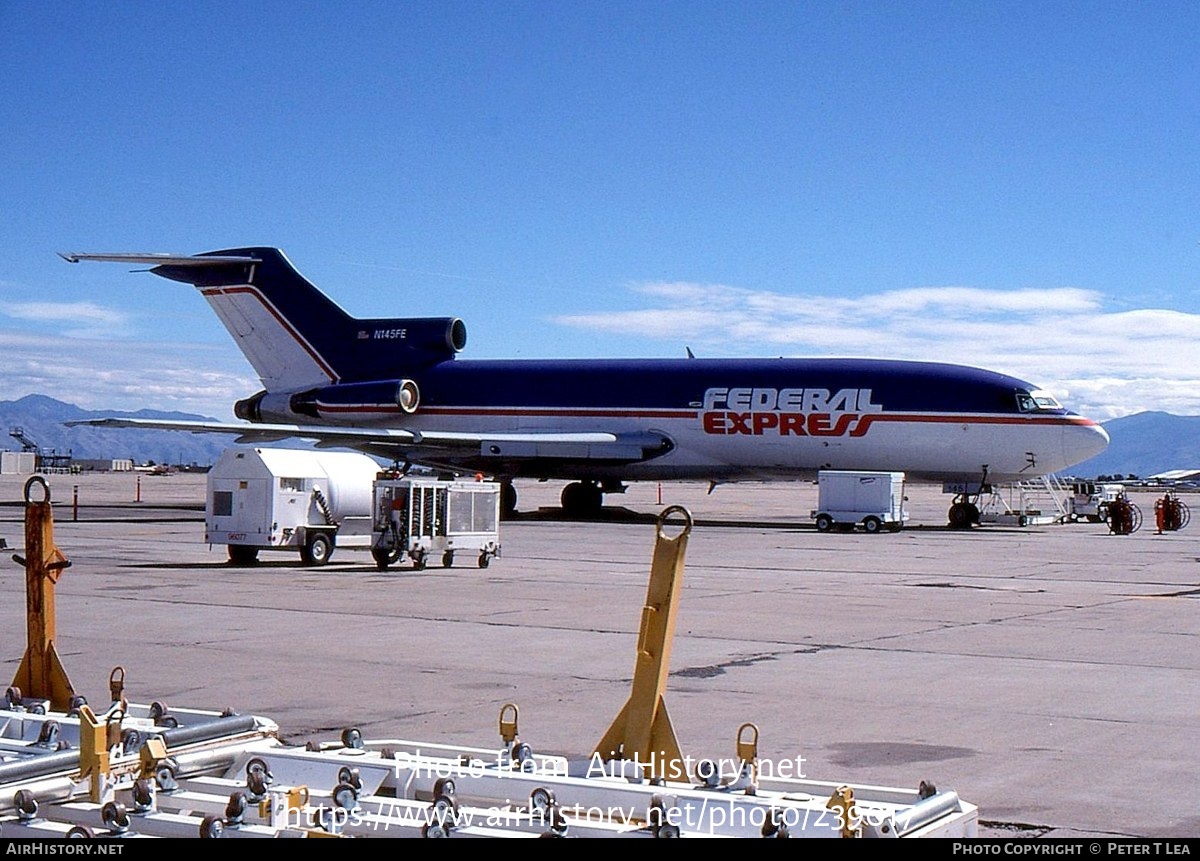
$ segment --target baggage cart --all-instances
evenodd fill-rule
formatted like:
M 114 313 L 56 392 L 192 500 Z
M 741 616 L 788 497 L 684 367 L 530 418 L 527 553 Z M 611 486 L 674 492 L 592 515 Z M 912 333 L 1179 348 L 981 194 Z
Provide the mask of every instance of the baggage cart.
M 432 560 L 440 560 L 443 567 L 450 568 L 457 557 L 471 557 L 480 568 L 486 568 L 492 559 L 500 555 L 499 522 L 500 484 L 491 481 L 449 480 L 437 478 L 405 476 L 392 472 L 381 472 L 375 481 L 372 535 L 372 555 L 381 570 L 408 560 L 416 570 L 422 569 Z
M 818 473 L 819 497 L 818 508 L 809 515 L 815 519 L 817 531 L 826 532 L 836 529 L 853 530 L 857 525 L 872 534 L 882 531 L 899 531 L 907 518 L 904 503 L 905 474 L 901 472 L 862 472 L 825 470 Z

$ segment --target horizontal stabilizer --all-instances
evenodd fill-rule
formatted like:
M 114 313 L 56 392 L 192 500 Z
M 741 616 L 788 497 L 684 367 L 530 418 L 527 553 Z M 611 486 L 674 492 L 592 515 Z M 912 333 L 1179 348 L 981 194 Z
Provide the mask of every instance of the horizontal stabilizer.
M 246 256 L 195 256 L 164 253 L 63 253 L 58 255 L 68 262 L 75 263 L 83 261 L 110 262 L 136 264 L 207 267 L 234 264 L 250 264 L 262 262 L 259 258 Z

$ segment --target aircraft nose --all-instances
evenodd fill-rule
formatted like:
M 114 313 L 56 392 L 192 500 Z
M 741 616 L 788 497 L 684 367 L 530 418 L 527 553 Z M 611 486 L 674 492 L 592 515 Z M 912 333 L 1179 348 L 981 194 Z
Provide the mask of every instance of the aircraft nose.
M 1064 454 L 1067 465 L 1074 465 L 1097 455 L 1104 451 L 1110 443 L 1110 438 L 1106 430 L 1098 424 L 1079 424 L 1070 426 L 1065 429 L 1063 438 Z

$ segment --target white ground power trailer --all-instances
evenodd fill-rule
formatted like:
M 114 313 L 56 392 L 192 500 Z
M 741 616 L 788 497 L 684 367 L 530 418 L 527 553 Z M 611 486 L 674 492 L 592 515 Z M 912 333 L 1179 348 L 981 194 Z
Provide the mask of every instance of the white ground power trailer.
M 328 561 L 336 547 L 370 548 L 372 485 L 380 468 L 377 462 L 365 455 L 352 453 L 249 447 L 233 447 L 224 452 L 208 475 L 206 507 L 206 542 L 227 545 L 230 561 L 239 564 L 254 564 L 261 550 L 289 550 L 298 552 L 305 565 L 322 565 Z
M 874 472 L 825 470 L 818 473 L 819 498 L 817 509 L 811 512 L 818 531 L 827 532 L 835 529 L 852 530 L 857 526 L 872 534 L 885 530 L 899 532 L 907 518 L 904 504 L 905 472 Z

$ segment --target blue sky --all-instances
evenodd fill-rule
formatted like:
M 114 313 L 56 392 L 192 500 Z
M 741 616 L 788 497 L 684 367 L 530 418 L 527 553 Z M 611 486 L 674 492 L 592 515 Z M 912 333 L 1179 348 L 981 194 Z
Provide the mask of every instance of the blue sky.
M 1189 2 L 521 2 L 348 2 L 42 3 L 0 0 L 0 337 L 7 399 L 38 391 L 93 409 L 173 408 L 229 419 L 232 402 L 260 388 L 251 369 L 193 288 L 105 264 L 66 265 L 57 251 L 202 251 L 253 244 L 274 245 L 349 312 L 362 316 L 458 315 L 468 323 L 467 358 L 635 356 L 866 356 L 929 359 L 990 367 L 1047 386 L 1069 406 L 1101 420 L 1149 409 L 1200 415 L 1200 50 L 1200 6 Z

